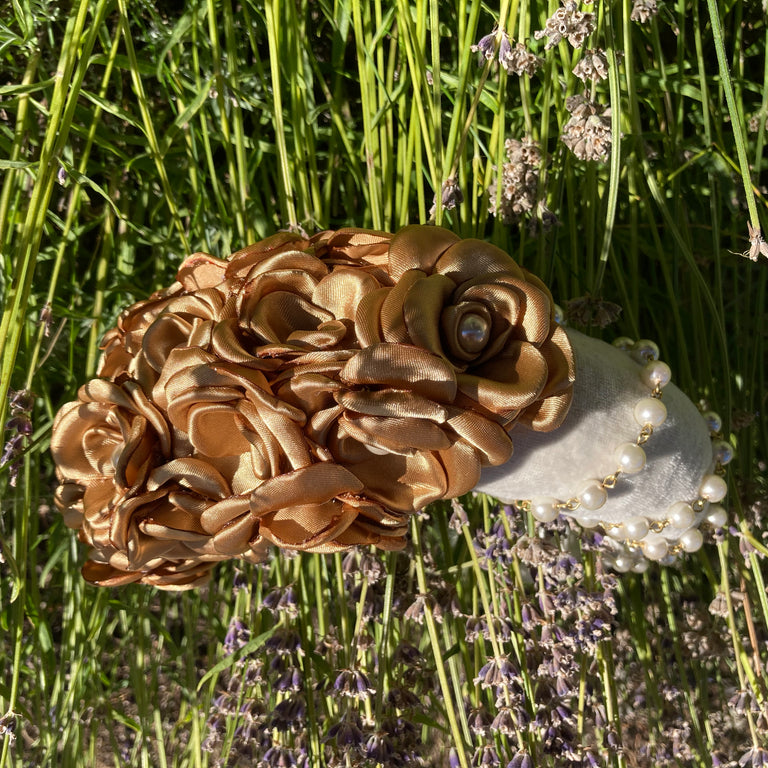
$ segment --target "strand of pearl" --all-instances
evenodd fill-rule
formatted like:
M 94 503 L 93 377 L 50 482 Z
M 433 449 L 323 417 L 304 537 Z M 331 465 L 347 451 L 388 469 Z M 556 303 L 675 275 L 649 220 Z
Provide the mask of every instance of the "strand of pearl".
M 698 490 L 698 497 L 692 501 L 678 501 L 670 505 L 664 518 L 651 520 L 641 516 L 631 517 L 619 523 L 602 522 L 595 513 L 606 504 L 609 491 L 615 487 L 621 475 L 632 475 L 640 472 L 646 467 L 646 454 L 642 447 L 667 418 L 667 410 L 662 400 L 662 390 L 671 381 L 671 371 L 668 365 L 659 359 L 659 348 L 653 341 L 642 339 L 636 342 L 626 337 L 620 337 L 612 343 L 626 352 L 639 364 L 639 377 L 650 389 L 649 395 L 640 399 L 634 406 L 633 415 L 639 429 L 636 441 L 621 443 L 615 450 L 616 470 L 602 478 L 587 478 L 576 493 L 566 500 L 540 496 L 518 502 L 519 507 L 530 512 L 540 522 L 551 522 L 561 514 L 572 516 L 584 528 L 602 527 L 617 546 L 610 564 L 618 571 L 633 570 L 639 572 L 646 570 L 650 561 L 668 561 L 683 552 L 696 552 L 703 544 L 703 536 L 696 524 L 705 511 L 705 521 L 715 528 L 723 527 L 727 520 L 727 512 L 720 504 L 727 492 L 727 485 L 723 477 L 724 467 L 734 457 L 731 445 L 721 437 L 721 418 L 711 410 L 704 415 L 713 443 L 714 472 L 704 476 Z M 669 527 L 684 531 L 676 541 L 671 541 L 662 534 Z

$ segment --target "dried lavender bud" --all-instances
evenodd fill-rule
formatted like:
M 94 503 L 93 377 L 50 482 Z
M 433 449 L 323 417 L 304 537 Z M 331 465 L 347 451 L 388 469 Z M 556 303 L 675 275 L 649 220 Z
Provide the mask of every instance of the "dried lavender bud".
M 467 721 L 470 729 L 475 736 L 487 737 L 490 725 L 492 720 L 487 711 L 484 707 L 472 708 L 467 715 Z
M 337 747 L 346 751 L 362 747 L 365 736 L 362 730 L 362 723 L 359 713 L 349 710 L 345 714 L 341 722 L 334 724 L 328 731 L 327 740 L 334 742 Z
M 500 765 L 500 760 L 498 754 L 494 748 L 490 745 L 486 745 L 478 748 L 475 752 L 472 759 L 472 766 L 476 766 L 478 768 L 494 768 Z
M 300 669 L 296 667 L 288 667 L 280 676 L 274 686 L 276 690 L 282 693 L 288 691 L 299 692 L 303 687 L 303 675 Z
M 298 604 L 292 584 L 285 587 L 278 587 L 270 591 L 264 598 L 262 602 L 262 608 L 279 613 L 285 613 L 287 617 L 293 619 L 298 617 Z M 281 550 L 281 553 L 285 551 Z
M 268 719 L 267 725 L 269 729 L 275 729 L 282 732 L 287 732 L 293 730 L 299 730 L 303 728 L 306 718 L 306 702 L 302 694 L 296 694 L 281 701 L 275 706 Z
M 274 745 L 269 747 L 265 753 L 260 764 L 272 768 L 288 768 L 297 765 L 291 749 L 280 745 Z
M 709 605 L 709 611 L 712 615 L 724 618 L 728 617 L 728 605 L 726 597 L 724 593 L 719 591 Z
M 388 705 L 394 709 L 404 710 L 418 708 L 421 703 L 419 699 L 412 690 L 398 686 L 389 690 L 386 699 Z
M 43 331 L 44 337 L 49 338 L 50 336 L 50 331 L 53 317 L 52 314 L 52 309 L 50 303 L 45 303 L 40 311 L 39 320 L 39 325 L 43 327 Z
M 368 552 L 361 555 L 359 565 L 359 569 L 369 584 L 373 584 L 381 580 L 385 574 L 385 568 L 380 558 L 375 554 Z
M 508 161 L 503 165 L 501 175 L 497 174 L 496 178 L 489 187 L 489 213 L 500 217 L 503 223 L 510 224 L 515 222 L 525 215 L 529 215 L 536 208 L 541 161 L 541 153 L 537 144 L 531 139 L 527 137 L 521 141 L 512 138 L 505 141 L 505 149 Z
M 521 681 L 519 670 L 509 657 L 494 657 L 487 662 L 480 670 L 473 682 L 480 685 L 484 689 L 492 687 L 505 686 L 510 686 Z
M 393 759 L 396 754 L 396 748 L 392 738 L 386 731 L 378 731 L 369 738 L 365 745 L 365 756 L 379 764 L 388 765 L 393 764 Z
M 589 80 L 597 82 L 607 79 L 608 73 L 608 66 L 606 54 L 602 49 L 587 49 L 573 70 L 574 74 L 585 83 Z
M 448 524 L 450 528 L 458 533 L 461 533 L 462 527 L 469 524 L 468 517 L 465 509 L 461 503 L 457 499 L 453 499 L 451 502 L 452 513 Z
M 368 698 L 375 693 L 375 689 L 371 685 L 367 676 L 361 670 L 345 669 L 339 672 L 334 683 L 333 687 L 336 692 L 348 697 L 363 700 Z
M 618 304 L 587 294 L 567 301 L 565 311 L 568 322 L 575 325 L 604 328 L 617 320 L 622 312 L 622 307 Z
M 497 732 L 509 736 L 515 735 L 516 729 L 516 725 L 512 711 L 509 707 L 503 706 L 498 711 L 490 726 L 491 731 L 495 733 Z
M 537 56 L 527 49 L 525 45 L 519 42 L 513 47 L 506 36 L 502 41 L 499 52 L 499 61 L 501 65 L 509 74 L 533 76 L 536 72 L 543 64 L 544 60 Z
M 548 542 L 533 538 L 526 535 L 520 537 L 513 547 L 514 554 L 518 557 L 520 561 L 528 565 L 537 566 L 543 565 L 552 561 L 559 554 L 560 550 Z
M 304 652 L 301 646 L 301 641 L 299 633 L 291 627 L 279 627 L 265 642 L 265 646 L 270 652 L 281 656 L 291 654 L 295 654 L 298 656 L 303 656 Z
M 225 656 L 229 656 L 241 648 L 245 646 L 250 639 L 250 631 L 240 620 L 237 616 L 233 616 L 230 621 L 223 645 L 223 652 Z
M 495 31 L 482 37 L 478 43 L 470 46 L 470 49 L 474 52 L 480 53 L 485 59 L 489 61 L 493 59 L 495 50 L 497 32 Z
M 643 24 L 645 23 L 658 14 L 657 0 L 634 0 L 633 7 L 629 20 Z
M 0 717 L 0 738 L 4 739 L 8 737 L 9 746 L 14 746 L 16 737 L 15 734 L 17 726 L 17 721 L 18 715 L 12 711 L 8 711 L 4 715 Z
M 605 162 L 609 157 L 612 144 L 611 129 L 610 108 L 588 100 L 584 95 L 570 96 L 566 101 L 566 108 L 572 115 L 571 119 L 565 124 L 561 138 L 563 142 L 574 154 L 577 158 L 588 161 L 597 160 Z
M 578 3 L 574 0 L 566 0 L 563 6 L 556 11 L 546 22 L 544 30 L 534 32 L 534 38 L 538 40 L 544 37 L 548 38 L 545 48 L 546 51 L 558 44 L 561 40 L 566 39 L 575 48 L 580 48 L 585 38 L 593 32 L 595 27 L 594 14 L 581 12 L 578 9 Z
M 21 390 L 9 390 L 8 394 L 9 406 L 11 414 L 17 414 L 23 412 L 29 412 L 32 410 L 33 402 L 33 397 L 32 393 L 25 389 Z
M 507 768 L 533 768 L 532 758 L 524 751 L 520 750 L 507 765 Z

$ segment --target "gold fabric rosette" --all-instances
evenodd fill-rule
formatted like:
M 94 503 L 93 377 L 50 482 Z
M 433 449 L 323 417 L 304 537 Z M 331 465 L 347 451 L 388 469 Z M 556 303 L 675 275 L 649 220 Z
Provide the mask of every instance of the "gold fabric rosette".
M 169 589 L 187 589 L 205 581 L 214 562 L 237 557 L 261 562 L 269 545 L 311 552 L 331 552 L 362 544 L 393 550 L 404 546 L 409 515 L 435 500 L 463 494 L 476 485 L 482 467 L 504 463 L 512 454 L 511 430 L 516 426 L 542 431 L 554 430 L 566 416 L 575 376 L 568 338 L 554 321 L 551 296 L 543 284 L 496 247 L 431 226 L 412 226 L 393 234 L 353 229 L 322 232 L 310 238 L 284 232 L 237 252 L 227 261 L 196 253 L 183 263 L 172 287 L 128 308 L 104 338 L 99 377 L 80 388 L 77 401 L 64 405 L 55 419 L 51 444 L 60 483 L 55 499 L 66 520 L 93 549 L 82 573 L 93 584 L 112 585 L 138 581 Z

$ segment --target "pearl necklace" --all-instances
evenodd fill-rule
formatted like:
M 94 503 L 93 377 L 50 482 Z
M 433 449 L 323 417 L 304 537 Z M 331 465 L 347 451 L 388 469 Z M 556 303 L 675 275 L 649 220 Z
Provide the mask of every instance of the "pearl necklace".
M 723 527 L 727 521 L 727 512 L 720 504 L 727 492 L 723 467 L 733 459 L 733 449 L 720 433 L 722 422 L 719 416 L 711 411 L 703 414 L 713 442 L 714 472 L 704 476 L 698 490 L 698 497 L 692 501 L 677 501 L 669 506 L 663 519 L 650 520 L 642 516 L 630 517 L 619 523 L 602 521 L 595 513 L 606 504 L 609 491 L 614 488 L 622 475 L 632 475 L 640 472 L 646 467 L 646 454 L 642 447 L 667 418 L 667 410 L 662 400 L 662 389 L 672 380 L 669 365 L 659 360 L 659 348 L 653 341 L 642 339 L 636 342 L 626 337 L 619 337 L 612 344 L 627 353 L 639 366 L 639 377 L 650 389 L 649 395 L 640 399 L 634 406 L 633 415 L 639 429 L 636 441 L 620 443 L 615 450 L 616 470 L 602 478 L 586 478 L 576 493 L 566 499 L 541 496 L 519 501 L 517 505 L 542 523 L 552 522 L 561 514 L 571 517 L 583 528 L 602 527 L 612 546 L 612 551 L 606 559 L 608 565 L 621 572 L 629 571 L 642 572 L 648 568 L 649 561 L 670 562 L 680 553 L 698 551 L 703 544 L 703 536 L 698 526 L 703 520 L 715 528 Z M 670 540 L 662 534 L 669 527 L 683 531 L 677 540 Z

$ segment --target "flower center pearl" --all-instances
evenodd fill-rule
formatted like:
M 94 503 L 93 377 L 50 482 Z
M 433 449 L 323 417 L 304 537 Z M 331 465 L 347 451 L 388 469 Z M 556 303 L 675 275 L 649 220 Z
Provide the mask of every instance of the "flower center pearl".
M 468 352 L 474 353 L 482 350 L 488 341 L 490 329 L 490 325 L 488 321 L 480 315 L 473 313 L 467 313 L 461 318 L 458 328 L 458 335 L 461 346 Z

